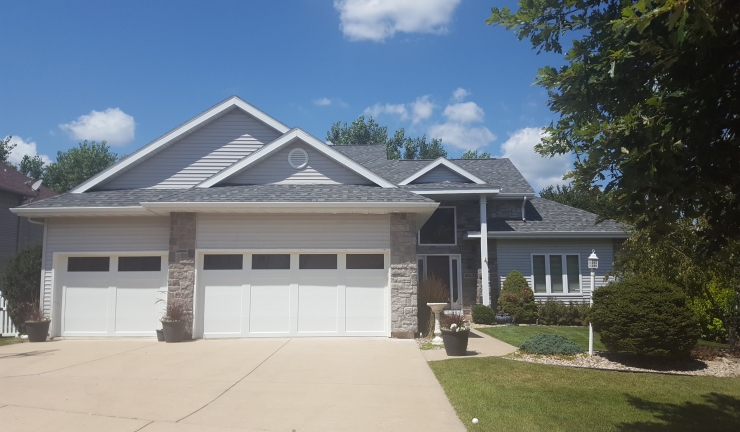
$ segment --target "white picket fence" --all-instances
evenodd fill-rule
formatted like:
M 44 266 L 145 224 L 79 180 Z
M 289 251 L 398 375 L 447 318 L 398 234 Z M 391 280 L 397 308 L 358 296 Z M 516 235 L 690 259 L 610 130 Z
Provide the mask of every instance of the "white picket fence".
M 11 336 L 18 336 L 17 330 L 11 321 L 8 313 L 7 306 L 7 302 L 0 293 L 0 336 L 4 337 Z

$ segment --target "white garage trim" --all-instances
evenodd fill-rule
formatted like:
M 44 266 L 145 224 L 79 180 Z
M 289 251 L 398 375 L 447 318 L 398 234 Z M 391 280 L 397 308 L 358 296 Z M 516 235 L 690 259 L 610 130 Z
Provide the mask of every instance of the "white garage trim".
M 52 291 L 52 327 L 49 333 L 54 336 L 75 337 L 107 337 L 132 336 L 143 337 L 154 336 L 155 325 L 151 330 L 119 331 L 116 327 L 117 309 L 120 293 L 118 284 L 125 276 L 119 275 L 118 268 L 118 261 L 119 257 L 136 256 L 158 256 L 161 260 L 161 266 L 160 271 L 142 272 L 135 271 L 125 272 L 129 280 L 150 279 L 159 279 L 159 286 L 151 289 L 156 289 L 160 298 L 166 298 L 168 265 L 168 251 L 129 251 L 125 252 L 53 252 L 54 289 Z M 97 277 L 108 282 L 108 289 L 106 301 L 106 331 L 66 331 L 65 326 L 65 319 L 67 297 L 66 292 L 69 279 L 66 263 L 68 257 L 110 257 L 109 270 L 105 272 L 82 272 L 91 274 L 90 279 Z M 143 273 L 150 274 L 150 278 L 145 278 Z M 159 306 L 152 306 L 163 309 L 165 305 Z
M 194 298 L 194 312 L 193 333 L 195 338 L 234 337 L 284 337 L 307 336 L 391 336 L 390 289 L 390 249 L 347 249 L 196 249 L 196 280 Z M 300 331 L 298 322 L 299 310 L 299 277 L 309 277 L 310 273 L 299 273 L 313 270 L 299 270 L 299 254 L 337 254 L 337 269 L 328 271 L 337 272 L 336 296 L 337 308 L 336 326 L 333 330 L 321 331 Z M 384 270 L 356 270 L 383 273 L 382 317 L 383 329 L 376 331 L 351 331 L 346 328 L 347 319 L 346 306 L 347 280 L 346 253 L 384 254 Z M 251 257 L 255 254 L 290 254 L 290 270 L 257 270 L 260 272 L 288 272 L 286 291 L 288 308 L 287 315 L 288 324 L 285 330 L 275 331 L 252 331 L 249 313 L 252 299 L 255 295 L 252 289 L 252 282 L 255 276 L 251 268 Z M 235 254 L 243 256 L 243 269 L 233 270 L 235 281 L 243 281 L 240 287 L 242 294 L 232 293 L 235 297 L 241 298 L 241 304 L 237 307 L 241 312 L 240 324 L 238 330 L 206 333 L 206 283 L 203 268 L 205 254 Z M 224 288 L 239 286 L 237 282 Z M 227 276 L 214 274 L 215 278 Z M 233 306 L 233 302 L 224 304 Z M 265 277 L 271 276 L 265 273 Z M 375 278 L 381 277 L 376 274 Z M 368 275 L 370 279 L 374 276 Z

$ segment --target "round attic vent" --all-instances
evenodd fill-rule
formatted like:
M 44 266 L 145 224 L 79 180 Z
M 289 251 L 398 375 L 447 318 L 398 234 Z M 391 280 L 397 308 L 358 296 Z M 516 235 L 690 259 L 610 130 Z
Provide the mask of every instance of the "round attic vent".
M 289 152 L 288 159 L 289 163 L 293 168 L 298 169 L 304 168 L 308 162 L 308 155 L 306 151 L 301 148 L 295 148 Z

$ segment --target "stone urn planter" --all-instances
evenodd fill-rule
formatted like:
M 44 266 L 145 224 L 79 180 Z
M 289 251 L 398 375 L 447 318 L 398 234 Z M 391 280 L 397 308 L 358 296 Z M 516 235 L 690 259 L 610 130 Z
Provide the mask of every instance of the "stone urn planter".
M 185 331 L 186 321 L 161 321 L 163 329 L 162 330 L 165 342 L 168 343 L 175 343 L 180 342 L 184 339 Z
M 435 336 L 432 340 L 431 343 L 435 345 L 442 345 L 443 343 L 441 328 L 440 323 L 440 317 L 442 312 L 447 305 L 447 303 L 427 303 L 427 304 L 435 315 L 435 327 L 434 332 Z
M 29 342 L 45 342 L 47 339 L 50 322 L 48 319 L 43 321 L 25 321 L 25 327 Z
M 441 332 L 445 350 L 448 356 L 463 356 L 467 355 L 467 349 L 470 331 L 467 329 L 458 331 L 442 329 Z

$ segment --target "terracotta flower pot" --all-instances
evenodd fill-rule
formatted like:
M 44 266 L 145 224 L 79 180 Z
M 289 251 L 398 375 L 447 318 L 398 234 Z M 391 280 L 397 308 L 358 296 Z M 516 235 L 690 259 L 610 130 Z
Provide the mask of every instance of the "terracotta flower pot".
M 45 342 L 47 339 L 50 321 L 25 321 L 25 327 L 29 342 Z
M 171 343 L 180 342 L 184 339 L 186 321 L 162 321 L 162 323 L 164 338 L 166 343 Z
M 470 330 L 458 331 L 458 332 L 442 329 L 442 337 L 444 344 L 445 350 L 448 356 L 463 356 L 467 355 L 467 349 Z

